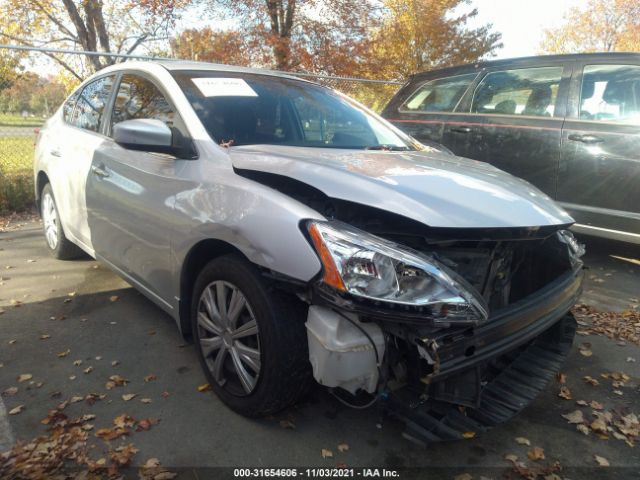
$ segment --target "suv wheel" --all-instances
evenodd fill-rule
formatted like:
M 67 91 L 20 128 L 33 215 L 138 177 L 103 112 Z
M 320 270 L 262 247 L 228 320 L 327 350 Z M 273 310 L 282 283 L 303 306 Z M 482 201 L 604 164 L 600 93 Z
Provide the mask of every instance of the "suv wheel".
M 40 205 L 40 210 L 43 223 L 44 234 L 47 246 L 49 250 L 55 258 L 63 260 L 78 257 L 81 253 L 80 249 L 74 244 L 66 238 L 61 222 L 57 207 L 50 184 L 46 184 L 42 191 Z
M 232 255 L 217 258 L 206 265 L 196 280 L 191 309 L 192 330 L 199 358 L 212 389 L 227 406 L 241 414 L 253 417 L 271 414 L 294 403 L 305 393 L 310 383 L 311 375 L 304 318 L 305 309 L 299 300 L 268 289 L 256 268 L 238 256 Z

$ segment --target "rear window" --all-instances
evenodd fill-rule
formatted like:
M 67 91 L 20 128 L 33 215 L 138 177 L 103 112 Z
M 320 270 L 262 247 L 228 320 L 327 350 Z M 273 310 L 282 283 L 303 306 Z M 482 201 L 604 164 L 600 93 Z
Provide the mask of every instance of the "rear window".
M 458 103 L 471 83 L 476 78 L 477 73 L 469 74 L 431 80 L 421 84 L 405 102 L 400 106 L 399 111 L 404 112 L 453 112 Z
M 640 124 L 640 67 L 632 65 L 587 65 L 584 69 L 581 89 L 580 112 L 580 119 L 608 122 L 626 123 L 636 125 Z
M 471 113 L 479 113 L 505 115 L 517 115 L 547 117 L 553 117 L 557 93 L 562 76 L 563 67 L 539 67 L 491 72 L 484 77 L 475 90 L 471 108 Z

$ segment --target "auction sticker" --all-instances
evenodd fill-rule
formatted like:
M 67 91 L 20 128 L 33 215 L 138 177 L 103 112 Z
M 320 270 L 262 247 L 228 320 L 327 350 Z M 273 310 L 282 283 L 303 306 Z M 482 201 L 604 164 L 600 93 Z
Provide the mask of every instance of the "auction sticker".
M 228 96 L 257 97 L 257 93 L 249 86 L 245 80 L 238 78 L 203 77 L 205 78 L 191 78 L 192 82 L 197 86 L 200 91 L 205 97 Z

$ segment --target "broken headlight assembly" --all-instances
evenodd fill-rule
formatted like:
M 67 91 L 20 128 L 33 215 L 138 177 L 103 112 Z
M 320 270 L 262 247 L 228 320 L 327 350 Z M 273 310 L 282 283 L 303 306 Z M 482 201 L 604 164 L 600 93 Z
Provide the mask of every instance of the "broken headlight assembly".
M 585 250 L 584 245 L 579 243 L 573 234 L 570 230 L 559 230 L 557 233 L 558 239 L 560 242 L 566 244 L 567 246 L 569 258 L 573 267 L 575 267 L 582 264 L 581 257 L 585 254 Z
M 488 307 L 481 295 L 460 276 L 433 258 L 340 222 L 326 222 L 309 222 L 308 227 L 309 234 L 323 266 L 323 282 L 339 292 L 349 294 L 355 298 L 415 307 L 419 307 L 434 324 L 463 323 L 478 324 L 488 319 Z

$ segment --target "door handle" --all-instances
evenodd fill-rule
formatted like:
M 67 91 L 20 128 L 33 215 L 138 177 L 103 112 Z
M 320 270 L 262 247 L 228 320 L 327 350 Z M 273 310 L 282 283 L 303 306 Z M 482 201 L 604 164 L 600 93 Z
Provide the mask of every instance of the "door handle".
M 576 141 L 588 144 L 600 143 L 604 141 L 603 139 L 594 135 L 588 134 L 570 134 L 567 139 L 571 140 Z
M 97 166 L 92 166 L 91 169 L 93 173 L 97 176 L 104 178 L 109 177 L 110 175 L 105 169 Z
M 450 129 L 451 132 L 460 133 L 469 133 L 473 130 L 469 127 L 454 127 Z
M 55 157 L 60 157 L 62 156 L 60 152 L 60 151 L 54 149 L 50 151 L 50 154 Z

